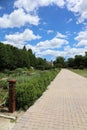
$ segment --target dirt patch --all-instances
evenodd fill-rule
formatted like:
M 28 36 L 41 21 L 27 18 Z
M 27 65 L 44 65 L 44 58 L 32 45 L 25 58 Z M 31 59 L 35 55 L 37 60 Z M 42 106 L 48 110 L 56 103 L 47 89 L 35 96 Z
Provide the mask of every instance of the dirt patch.
M 0 130 L 11 130 L 15 124 L 16 122 L 16 120 L 6 118 L 2 117 L 0 117 Z M 16 117 L 16 119 L 21 116 L 24 112 L 25 111 L 17 111 L 13 113 L 9 113 L 8 109 L 6 108 L 1 107 L 3 108 L 1 108 L 0 106 L 0 115 L 11 116 L 12 117 Z

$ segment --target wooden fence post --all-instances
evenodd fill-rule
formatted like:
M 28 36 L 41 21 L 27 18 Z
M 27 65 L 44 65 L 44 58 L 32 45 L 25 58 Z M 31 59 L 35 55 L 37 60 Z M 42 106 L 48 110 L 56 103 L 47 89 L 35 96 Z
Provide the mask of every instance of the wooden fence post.
M 13 80 L 8 80 L 9 84 L 9 112 L 13 112 L 12 113 L 16 110 L 16 80 L 12 79 Z

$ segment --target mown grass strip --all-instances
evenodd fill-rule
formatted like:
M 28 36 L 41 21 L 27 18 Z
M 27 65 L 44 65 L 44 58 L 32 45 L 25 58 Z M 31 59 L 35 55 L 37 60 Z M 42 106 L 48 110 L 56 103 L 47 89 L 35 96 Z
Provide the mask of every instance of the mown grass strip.
M 83 70 L 79 69 L 69 69 L 72 71 L 78 74 L 87 78 L 87 69 L 81 69 Z

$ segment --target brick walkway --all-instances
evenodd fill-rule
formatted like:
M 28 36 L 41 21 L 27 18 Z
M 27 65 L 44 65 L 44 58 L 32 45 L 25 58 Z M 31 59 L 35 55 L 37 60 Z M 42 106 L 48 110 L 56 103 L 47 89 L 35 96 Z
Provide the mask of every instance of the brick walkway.
M 68 70 L 63 69 L 51 84 L 52 85 L 49 85 L 48 89 L 38 101 L 30 108 L 25 113 L 17 122 L 13 130 L 87 130 L 87 79 L 80 76 Z

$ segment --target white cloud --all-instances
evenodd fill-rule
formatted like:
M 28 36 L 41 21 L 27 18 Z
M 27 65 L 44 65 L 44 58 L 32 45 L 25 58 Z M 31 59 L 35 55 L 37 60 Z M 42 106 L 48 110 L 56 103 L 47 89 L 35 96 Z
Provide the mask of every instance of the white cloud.
M 70 46 L 66 46 L 64 49 L 64 53 L 65 52 L 67 57 L 74 57 L 76 55 L 84 55 L 86 50 L 86 48 L 77 48 L 75 47 L 71 48 Z
M 67 6 L 68 10 L 73 12 L 79 16 L 78 22 L 80 23 L 84 22 L 85 19 L 87 19 L 87 1 L 81 0 L 64 0 L 66 1 L 62 0 L 61 1 L 59 0 L 32 0 L 34 1 L 30 0 L 16 0 L 14 4 L 15 10 L 10 14 L 5 14 L 1 17 L 0 18 L 0 27 L 3 28 L 8 28 L 19 27 L 23 26 L 27 24 L 36 25 L 36 27 L 39 23 L 40 19 L 38 15 L 37 14 L 36 10 L 40 7 L 52 5 L 54 4 L 61 8 L 65 5 Z M 70 19 L 66 22 L 68 23 L 72 21 L 72 19 Z
M 37 25 L 39 24 L 39 17 L 35 15 L 30 15 L 32 14 L 25 13 L 23 9 L 16 9 L 18 10 L 14 10 L 11 14 L 7 15 L 9 14 L 4 14 L 3 17 L 0 17 L 0 27 L 2 28 L 6 28 L 10 27 L 11 28 L 15 27 L 19 27 L 23 26 L 28 23 L 28 24 Z
M 40 57 L 47 56 L 48 56 L 52 58 L 52 60 L 57 58 L 55 57 L 62 56 L 66 58 L 68 58 L 72 57 L 72 58 L 76 55 L 85 55 L 86 50 L 87 52 L 87 47 L 83 48 L 72 48 L 69 46 L 65 46 L 64 50 L 55 50 L 49 49 L 41 51 L 39 51 L 35 54 L 38 56 L 42 56 Z
M 68 23 L 72 22 L 72 18 L 71 18 L 66 22 Z
M 28 42 L 32 40 L 39 39 L 42 37 L 38 35 L 35 35 L 32 30 L 27 29 L 22 33 L 17 32 L 16 34 L 5 35 L 7 36 L 5 36 L 6 42 L 4 43 L 9 43 L 14 46 L 14 45 L 19 48 L 20 48 L 21 44 L 23 46 Z
M 58 56 L 65 56 L 65 52 L 63 51 L 59 51 L 48 49 L 47 50 L 40 52 L 37 53 L 38 56 L 47 56 L 48 55 L 54 57 L 54 58 Z
M 57 6 L 62 8 L 62 7 L 66 6 L 68 10 L 73 12 L 74 14 L 79 16 L 78 21 L 78 23 L 80 23 L 84 22 L 85 19 L 87 19 L 87 1 L 85 0 L 60 0 L 62 1 L 58 0 L 35 0 L 33 1 L 29 0 L 31 1 L 27 0 L 18 0 L 14 3 L 14 7 L 19 8 L 23 8 L 28 12 L 34 12 L 40 7 L 52 5 L 54 4 L 57 5 Z M 67 22 L 71 22 L 72 19 L 71 19 Z
M 69 38 L 71 34 L 71 32 L 70 31 L 66 31 L 67 38 Z
M 40 19 L 36 12 L 36 10 L 40 7 L 52 5 L 54 4 L 61 8 L 65 5 L 67 6 L 68 10 L 73 12 L 79 16 L 78 22 L 80 23 L 84 22 L 85 19 L 87 19 L 87 1 L 81 0 L 64 0 L 66 1 L 62 0 L 61 1 L 59 0 L 32 0 L 34 1 L 30 0 L 16 0 L 14 4 L 15 10 L 10 14 L 5 14 L 1 17 L 0 18 L 0 27 L 3 28 L 7 28 L 20 27 L 25 25 L 28 24 L 36 25 L 36 27 L 39 23 Z M 69 19 L 68 23 L 72 21 L 72 19 Z
M 68 41 L 66 39 L 62 39 L 65 38 L 65 35 L 61 34 L 62 33 L 57 33 L 56 37 L 53 38 L 53 39 L 40 42 L 37 44 L 37 47 L 41 49 L 50 49 L 48 48 L 52 49 L 57 48 L 61 48 L 63 44 L 64 45 L 68 44 Z
M 64 0 L 59 1 L 61 0 L 32 0 L 34 1 L 30 0 L 18 0 L 14 3 L 14 7 L 19 8 L 23 8 L 27 11 L 29 12 L 32 11 L 36 10 L 40 7 L 45 6 L 56 4 L 57 6 L 62 7 L 64 6 Z
M 87 40 L 82 40 L 76 45 L 79 46 L 87 46 Z
M 25 42 L 19 42 L 21 41 L 17 42 L 12 41 L 8 40 L 10 41 L 2 41 L 2 43 L 11 45 L 20 49 L 22 49 L 25 44 L 23 43 Z
M 80 23 L 84 22 L 85 19 L 87 19 L 87 0 L 66 0 L 66 5 L 68 9 L 68 10 L 73 12 L 77 15 L 79 16 L 78 23 Z
M 79 41 L 78 42 L 77 46 L 87 46 L 87 31 L 83 31 L 79 32 L 77 37 L 75 37 L 75 40 Z
M 49 30 L 48 29 L 47 34 L 53 33 L 55 31 L 51 30 Z
M 36 45 L 27 44 L 26 47 L 28 49 L 32 49 L 32 50 L 36 55 L 37 57 L 38 53 L 39 55 L 40 49 L 36 47 Z
M 60 38 L 63 39 L 61 38 L 66 39 L 67 37 L 67 36 L 59 32 L 58 31 L 56 37 L 59 38 Z

